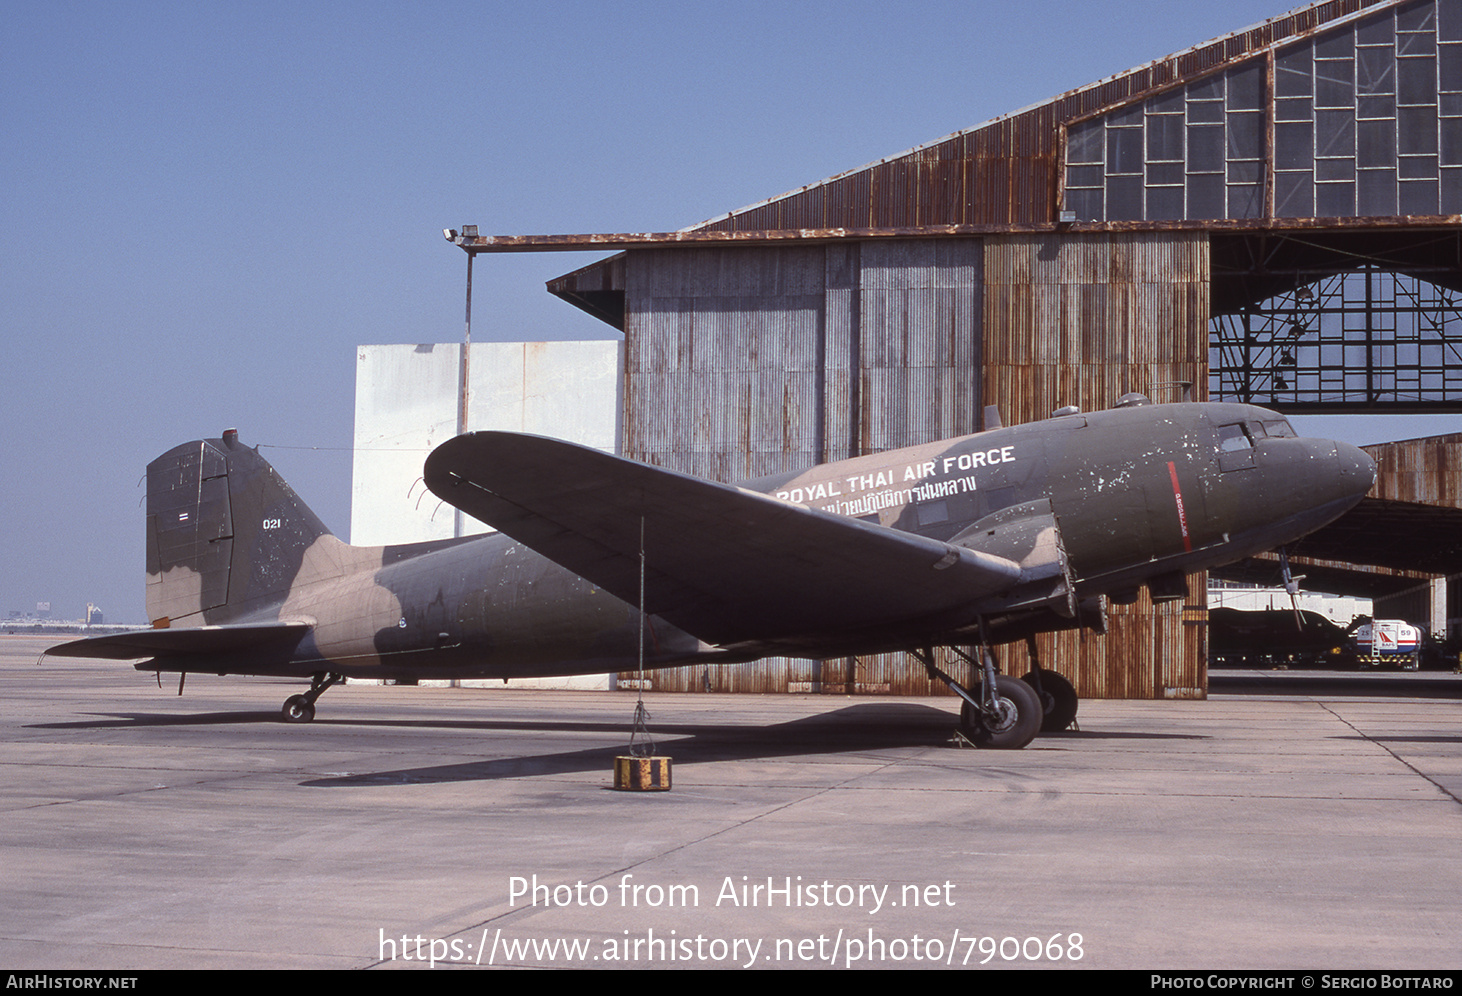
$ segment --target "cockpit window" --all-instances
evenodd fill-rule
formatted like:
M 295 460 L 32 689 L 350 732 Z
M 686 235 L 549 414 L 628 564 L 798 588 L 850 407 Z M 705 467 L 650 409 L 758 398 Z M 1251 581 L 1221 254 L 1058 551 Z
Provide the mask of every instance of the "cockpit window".
M 1270 437 L 1281 438 L 1293 438 L 1297 436 L 1290 424 L 1285 419 L 1266 420 L 1260 424 L 1263 428 L 1266 435 Z
M 1218 426 L 1218 438 L 1219 452 L 1224 453 L 1242 451 L 1252 447 L 1252 441 L 1244 426 L 1240 424 Z
M 1254 445 L 1256 437 L 1262 439 L 1263 431 L 1259 422 L 1251 422 L 1216 426 L 1216 435 L 1219 467 L 1223 471 L 1241 470 L 1255 466 L 1254 459 Z

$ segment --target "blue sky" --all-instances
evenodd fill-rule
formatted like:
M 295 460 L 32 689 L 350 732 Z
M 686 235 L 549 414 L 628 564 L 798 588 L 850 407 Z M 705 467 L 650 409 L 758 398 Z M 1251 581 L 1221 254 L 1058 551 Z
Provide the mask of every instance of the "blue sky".
M 30 3 L 6 0 L 0 7 L 0 291 L 1 366 L 0 615 L 50 600 L 54 615 L 77 617 L 92 600 L 113 620 L 144 622 L 141 478 L 146 462 L 175 444 L 235 426 L 271 460 L 327 523 L 344 535 L 348 522 L 356 344 L 460 340 L 466 258 L 439 233 L 470 222 L 495 235 L 672 230 L 880 158 L 1284 12 L 1284 5 L 1253 0 L 1128 2 L 687 3 Z M 599 258 L 581 253 L 482 257 L 475 271 L 474 339 L 604 338 L 607 327 L 545 293 L 544 281 Z M 1359 442 L 1457 429 L 1371 419 L 1335 433 Z

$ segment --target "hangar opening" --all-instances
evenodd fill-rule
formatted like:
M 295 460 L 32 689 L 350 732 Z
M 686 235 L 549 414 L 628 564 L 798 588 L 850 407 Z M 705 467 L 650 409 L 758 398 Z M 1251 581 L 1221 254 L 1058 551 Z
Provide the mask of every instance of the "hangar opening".
M 1462 289 L 1462 0 L 1324 0 L 879 161 L 671 233 L 455 236 L 466 253 L 615 250 L 617 254 L 549 281 L 550 291 L 623 332 L 621 454 L 688 473 L 733 482 L 978 430 L 990 405 L 1010 424 L 1044 418 L 1059 407 L 1106 408 L 1131 391 L 1163 400 L 1245 399 L 1287 412 L 1456 411 L 1462 391 L 1457 295 Z M 1084 697 L 1202 697 L 1207 686 L 1207 581 L 1194 575 L 1184 588 L 1112 608 L 1106 635 L 1044 634 L 1036 641 L 1043 663 L 1064 673 Z M 1447 532 L 1459 502 L 1450 445 L 1419 441 L 1378 451 L 1382 479 L 1360 514 L 1421 523 L 1413 535 L 1432 554 L 1423 565 L 1396 542 L 1354 543 L 1365 527 L 1352 520 L 1305 544 L 1311 579 L 1408 592 L 1459 570 Z M 736 667 L 657 672 L 648 679 L 659 689 L 937 693 L 919 665 L 895 654 L 817 662 L 774 659 Z M 1007 647 L 1003 670 L 1023 673 L 1026 649 Z
M 1455 413 L 1462 409 L 1462 359 L 1462 294 L 1411 272 L 1382 269 L 1369 254 L 1361 266 L 1337 272 L 1329 268 L 1295 269 L 1297 286 L 1262 301 L 1240 305 L 1231 313 L 1215 315 L 1210 333 L 1210 398 L 1245 402 L 1298 413 Z M 1425 271 L 1444 280 L 1448 272 Z

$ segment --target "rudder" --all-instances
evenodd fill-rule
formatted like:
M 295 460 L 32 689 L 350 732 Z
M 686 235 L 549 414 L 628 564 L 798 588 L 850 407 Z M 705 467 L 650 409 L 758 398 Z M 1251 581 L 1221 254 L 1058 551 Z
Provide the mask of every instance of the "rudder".
M 220 439 L 198 440 L 174 448 L 147 465 L 147 613 L 155 626 L 216 624 L 238 620 L 281 602 L 298 575 L 305 551 L 329 530 L 255 450 L 238 443 L 236 430 L 227 430 Z

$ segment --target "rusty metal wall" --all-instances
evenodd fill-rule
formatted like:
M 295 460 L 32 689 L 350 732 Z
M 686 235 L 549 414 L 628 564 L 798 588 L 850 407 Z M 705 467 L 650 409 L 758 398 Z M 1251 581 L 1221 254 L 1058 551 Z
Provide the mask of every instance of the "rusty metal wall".
M 720 481 L 738 481 L 811 465 L 824 460 L 828 382 L 826 347 L 826 250 L 817 248 L 783 250 L 699 249 L 652 254 L 629 253 L 623 263 L 625 354 L 622 453 L 627 457 Z M 770 658 L 732 667 L 691 666 L 647 674 L 647 688 L 660 691 L 787 692 L 807 662 Z M 621 673 L 620 685 L 635 683 L 636 675 Z
M 858 369 L 862 384 L 857 453 L 881 452 L 977 431 L 980 394 L 978 349 L 979 303 L 984 253 L 978 239 L 943 240 L 871 242 L 861 244 L 859 274 Z
M 1455 508 L 1462 507 L 1462 440 L 1462 434 L 1443 435 L 1367 446 L 1366 450 L 1377 463 L 1377 483 L 1370 493 L 1375 498 L 1431 504 Z M 1426 622 L 1434 631 L 1455 632 L 1462 621 L 1462 575 L 1450 574 L 1442 581 L 1445 590 L 1436 598 L 1443 604 L 1434 607 L 1430 581 L 1390 597 L 1375 599 L 1373 614 L 1379 618 L 1397 618 Z
M 1462 434 L 1451 434 L 1368 446 L 1364 449 L 1377 461 L 1377 482 L 1371 493 L 1373 497 L 1462 508 Z
M 722 481 L 746 479 L 976 431 L 980 403 L 979 356 L 983 251 L 977 238 L 837 244 L 810 247 L 704 248 L 626 254 L 625 268 L 626 317 L 624 455 Z
M 1184 383 L 1192 385 L 1193 400 L 1206 399 L 1209 256 L 1206 232 L 1047 234 L 993 236 L 986 239 L 984 382 L 987 404 L 998 404 L 1008 425 L 1048 417 L 1053 409 L 1073 404 L 1085 409 L 1106 408 L 1127 392 L 1139 391 L 1158 401 L 1181 401 Z
M 768 250 L 696 249 L 645 256 L 631 253 L 626 261 L 625 456 L 720 481 L 748 479 L 817 463 L 821 457 L 824 277 L 823 247 Z

